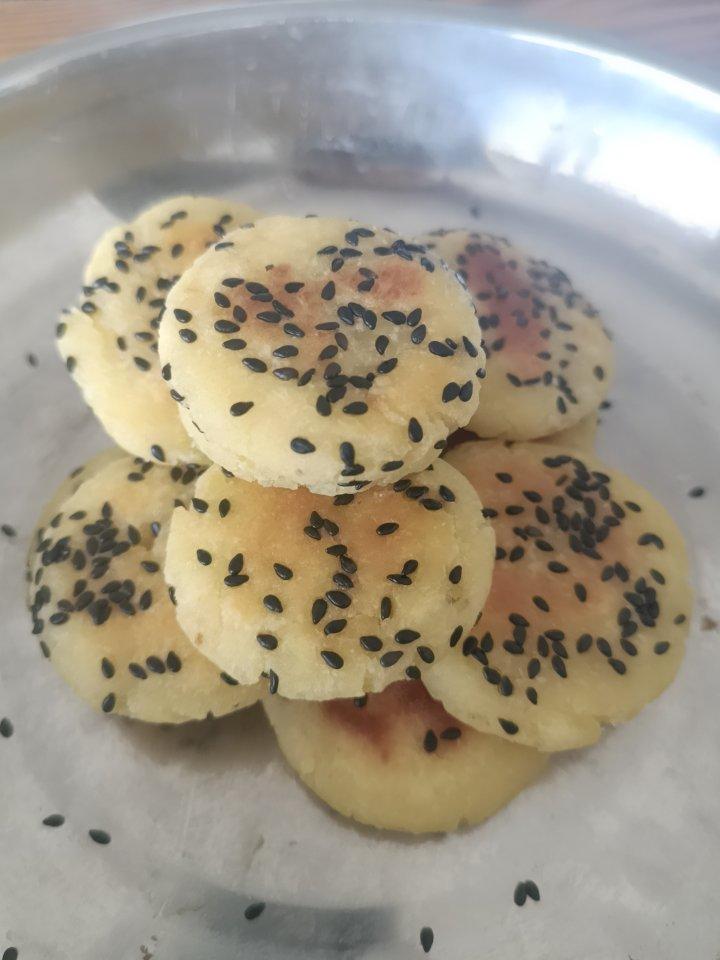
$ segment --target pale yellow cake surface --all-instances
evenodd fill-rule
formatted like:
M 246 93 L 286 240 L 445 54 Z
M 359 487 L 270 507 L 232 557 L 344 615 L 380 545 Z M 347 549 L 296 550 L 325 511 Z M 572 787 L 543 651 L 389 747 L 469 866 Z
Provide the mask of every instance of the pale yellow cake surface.
M 198 480 L 193 507 L 174 511 L 167 552 L 166 575 L 176 592 L 178 618 L 190 639 L 204 654 L 243 683 L 254 683 L 263 673 L 282 695 L 303 699 L 326 699 L 380 690 L 395 679 L 421 674 L 436 658 L 447 656 L 482 608 L 492 572 L 495 539 L 471 484 L 447 463 L 442 461 L 392 487 L 375 487 L 356 495 L 342 495 L 334 500 L 303 490 L 268 488 L 225 475 L 214 465 Z
M 592 456 L 548 445 L 473 441 L 450 451 L 447 459 L 470 480 L 480 497 L 497 536 L 497 556 L 492 585 L 481 617 L 467 638 L 423 676 L 429 690 L 451 713 L 480 730 L 491 732 L 549 751 L 581 746 L 597 739 L 603 726 L 629 719 L 670 684 L 682 661 L 692 603 L 684 541 L 672 518 L 648 491 Z
M 53 498 L 52 509 L 32 540 L 30 562 L 30 601 L 35 633 L 47 658 L 76 693 L 96 709 L 145 721 L 174 723 L 228 713 L 257 701 L 260 691 L 258 687 L 243 687 L 196 651 L 180 629 L 162 572 L 168 524 L 175 502 L 190 499 L 196 472 L 179 466 L 172 469 L 108 451 L 82 470 L 82 483 L 61 502 Z
M 113 440 L 130 453 L 151 460 L 170 463 L 203 460 L 184 429 L 161 373 L 157 350 L 158 330 L 168 292 L 183 272 L 210 245 L 226 233 L 259 215 L 246 205 L 214 198 L 184 196 L 169 198 L 143 211 L 134 221 L 112 228 L 98 242 L 84 270 L 84 285 L 76 306 L 63 313 L 57 328 L 59 350 L 86 401 Z
M 542 773 L 548 757 L 539 752 L 475 730 L 454 719 L 424 689 L 421 682 L 397 682 L 379 693 L 360 700 L 336 700 L 319 703 L 286 700 L 278 696 L 265 699 L 264 706 L 288 764 L 311 791 L 339 813 L 373 827 L 419 834 L 450 830 L 484 821 Z
M 476 407 L 485 362 L 472 301 L 453 273 L 393 233 L 345 220 L 275 216 L 231 234 L 200 258 L 172 290 L 160 329 L 160 356 L 184 424 L 196 444 L 209 458 L 240 477 L 270 486 L 305 487 L 326 495 L 392 482 L 427 466 L 440 452 L 449 433 L 468 422 Z

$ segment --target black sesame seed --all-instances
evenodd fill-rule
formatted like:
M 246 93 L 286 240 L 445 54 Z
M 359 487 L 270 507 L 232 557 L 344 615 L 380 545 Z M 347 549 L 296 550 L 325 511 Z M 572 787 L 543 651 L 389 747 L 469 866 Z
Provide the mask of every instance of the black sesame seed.
M 389 651 L 380 657 L 379 662 L 382 667 L 387 668 L 391 667 L 399 661 L 403 655 L 403 651 Z
M 264 649 L 271 650 L 275 650 L 278 645 L 278 640 L 274 635 L 266 633 L 259 633 L 256 637 L 257 641 Z
M 471 381 L 468 381 L 461 386 L 458 395 L 459 399 L 463 402 L 467 402 L 471 399 L 473 392 L 473 385 Z
M 423 437 L 423 430 L 421 425 L 416 418 L 412 417 L 408 423 L 408 435 L 411 441 L 415 443 L 420 442 Z
M 653 649 L 655 654 L 660 655 L 664 654 L 669 650 L 670 646 L 669 642 L 665 641 L 660 641 L 655 644 Z
M 283 606 L 279 598 L 274 595 L 267 595 L 263 597 L 263 604 L 268 611 L 275 613 L 283 613 Z
M 522 907 L 525 903 L 527 898 L 527 891 L 525 882 L 519 882 L 516 886 L 513 894 L 513 898 L 515 905 Z
M 201 549 L 196 549 L 196 556 L 199 563 L 203 565 L 210 565 L 212 562 L 212 555 L 207 550 Z
M 382 356 L 385 352 L 389 344 L 389 339 L 386 335 L 381 335 L 376 338 L 374 346 L 377 353 Z
M 350 596 L 345 592 L 338 590 L 330 590 L 325 593 L 325 596 L 330 603 L 337 608 L 344 609 L 348 608 L 352 603 Z
M 445 740 L 452 741 L 460 739 L 461 735 L 461 730 L 457 727 L 448 727 L 441 732 L 440 737 Z
M 426 752 L 431 753 L 436 751 L 438 744 L 438 738 L 432 729 L 428 729 L 423 740 L 423 747 Z
M 229 587 L 241 586 L 249 581 L 249 576 L 244 574 L 230 574 L 224 577 L 224 584 Z
M 376 367 L 378 374 L 385 375 L 393 371 L 397 366 L 398 362 L 397 358 L 390 358 L 382 362 Z
M 429 353 L 439 357 L 449 357 L 453 356 L 454 351 L 445 343 L 438 341 L 431 341 L 428 346 Z
M 109 693 L 102 701 L 101 708 L 104 713 L 108 713 L 112 712 L 116 704 L 116 698 L 113 693 Z
M 100 626 L 105 623 L 111 614 L 112 609 L 108 601 L 104 599 L 100 599 L 95 601 L 88 606 L 88 611 L 95 625 Z
M 96 843 L 102 845 L 108 845 L 111 841 L 111 837 L 106 831 L 94 828 L 88 831 L 90 838 Z
M 310 441 L 305 438 L 300 437 L 296 437 L 291 440 L 290 445 L 291 449 L 296 453 L 301 454 L 308 454 L 314 452 L 316 448 Z
M 182 662 L 179 656 L 172 650 L 168 652 L 166 659 L 166 665 L 168 670 L 172 673 L 178 673 L 182 668 Z
M 267 905 L 263 902 L 256 902 L 251 904 L 245 909 L 244 914 L 246 920 L 251 921 L 257 919 L 264 911 Z
M 149 655 L 146 659 L 147 668 L 153 673 L 160 675 L 164 674 L 166 670 L 165 662 L 159 657 L 155 655 Z
M 700 486 L 692 487 L 688 492 L 688 496 L 692 498 L 698 498 L 703 497 L 706 491 L 704 487 Z
M 505 733 L 509 735 L 514 735 L 518 733 L 519 728 L 517 724 L 510 720 L 502 718 L 498 718 L 499 724 Z
M 612 648 L 610 644 L 606 639 L 602 637 L 598 637 L 596 640 L 596 646 L 602 655 L 608 658 L 612 656 Z
M 330 416 L 332 412 L 332 408 L 330 403 L 326 397 L 322 395 L 318 395 L 316 402 L 316 411 L 321 416 Z
M 557 655 L 553 655 L 551 659 L 551 663 L 552 667 L 556 674 L 562 678 L 567 678 L 567 672 L 565 664 L 563 659 Z
M 376 527 L 376 533 L 380 536 L 385 536 L 390 535 L 396 532 L 399 528 L 399 524 L 395 522 L 385 522 Z
M 101 671 L 104 677 L 108 679 L 112 678 L 115 674 L 115 670 L 114 666 L 111 661 L 104 657 L 103 657 L 101 661 Z
M 322 620 L 326 613 L 328 608 L 327 602 L 324 599 L 320 598 L 314 601 L 311 608 L 311 617 L 313 624 L 317 625 Z
M 360 645 L 369 652 L 377 652 L 382 648 L 383 644 L 382 640 L 378 637 L 373 635 L 366 635 L 359 638 Z
M 182 328 L 179 332 L 179 337 L 187 343 L 191 343 L 197 340 L 197 334 L 192 330 L 188 328 Z M 134 358 L 137 364 L 139 358 Z
M 8 739 L 13 735 L 14 731 L 14 727 L 12 722 L 9 718 L 5 717 L 0 720 L 0 734 L 3 738 Z
M 355 461 L 355 451 L 353 445 L 347 441 L 341 443 L 339 446 L 339 452 L 340 458 L 345 465 L 349 467 L 354 465 Z
M 540 901 L 540 894 L 539 889 L 537 885 L 534 881 L 530 880 L 525 880 L 525 891 L 528 897 L 530 897 L 533 901 L 538 902 Z
M 478 647 L 478 639 L 474 636 L 470 635 L 463 641 L 462 650 L 463 656 L 469 656 L 474 654 Z
M 390 582 L 399 585 L 407 586 L 412 585 L 412 581 L 408 575 L 402 574 L 390 574 L 385 578 Z
M 455 584 L 459 583 L 462 578 L 462 574 L 463 570 L 461 565 L 456 565 L 458 566 L 453 567 L 448 576 L 451 583 Z
M 298 355 L 298 348 L 292 345 L 284 345 L 273 350 L 273 356 L 274 356 L 280 359 L 287 359 Z
M 321 651 L 321 656 L 325 663 L 332 669 L 341 669 L 344 664 L 343 658 L 336 652 L 328 650 Z
M 586 633 L 579 637 L 576 643 L 576 648 L 579 653 L 587 652 L 592 645 L 592 636 Z
M 245 367 L 253 372 L 262 373 L 267 372 L 267 364 L 263 361 L 257 358 L 244 357 L 242 362 Z
M 43 825 L 56 828 L 62 826 L 65 822 L 65 816 L 58 814 L 51 814 L 43 819 L 42 822 Z
M 453 381 L 447 383 L 443 389 L 441 397 L 444 403 L 452 402 L 454 400 L 459 396 L 460 390 L 460 385 Z
M 637 541 L 639 546 L 653 545 L 660 549 L 664 549 L 664 542 L 659 536 L 653 533 L 645 533 L 640 536 Z
M 279 678 L 277 674 L 274 670 L 270 669 L 267 672 L 268 686 L 268 690 L 269 694 L 274 695 L 277 693 L 279 686 Z
M 342 632 L 347 625 L 347 620 L 343 619 L 337 619 L 328 622 L 323 629 L 325 635 L 333 635 Z

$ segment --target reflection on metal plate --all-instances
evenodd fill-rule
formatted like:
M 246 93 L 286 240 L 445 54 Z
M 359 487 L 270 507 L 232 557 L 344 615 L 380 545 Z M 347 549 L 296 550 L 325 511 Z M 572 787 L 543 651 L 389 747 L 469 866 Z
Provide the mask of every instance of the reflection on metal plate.
M 16 526 L 19 537 L 0 541 L 3 630 L 0 646 L 0 714 L 14 721 L 14 736 L 0 740 L 0 950 L 17 945 L 21 960 L 208 960 L 347 957 L 395 960 L 419 956 L 419 928 L 435 929 L 434 953 L 448 960 L 608 960 L 612 958 L 713 960 L 720 946 L 719 733 L 716 724 L 720 498 L 720 323 L 720 93 L 588 44 L 485 20 L 471 9 L 442 4 L 268 4 L 190 15 L 85 38 L 0 68 L 0 398 L 3 404 L 0 521 Z M 192 190 L 230 194 L 266 210 L 346 214 L 408 231 L 466 225 L 505 233 L 565 267 L 603 312 L 616 337 L 619 369 L 612 408 L 603 413 L 598 442 L 605 456 L 651 488 L 674 511 L 692 544 L 699 610 L 680 679 L 659 701 L 587 752 L 558 757 L 545 778 L 478 830 L 414 841 L 353 827 L 310 798 L 285 770 L 259 710 L 182 730 L 146 728 L 97 716 L 75 700 L 39 655 L 22 605 L 25 539 L 51 486 L 105 441 L 54 353 L 52 334 L 57 309 L 74 295 L 84 258 L 101 229 L 163 195 Z M 536 879 L 543 899 L 518 911 L 511 898 L 517 880 Z M 91 826 L 108 830 L 113 841 L 103 848 L 87 838 Z M 247 904 L 263 900 L 267 910 L 251 923 L 243 918 Z M 49 830 L 40 823 L 51 812 L 66 816 L 64 827 Z M 701 500 L 686 497 L 696 484 L 708 487 Z

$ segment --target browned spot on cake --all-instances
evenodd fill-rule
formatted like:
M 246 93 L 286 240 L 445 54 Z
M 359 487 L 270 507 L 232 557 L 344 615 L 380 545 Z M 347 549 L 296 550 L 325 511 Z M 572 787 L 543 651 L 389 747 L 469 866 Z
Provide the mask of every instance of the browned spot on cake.
M 394 730 L 401 725 L 410 726 L 418 732 L 418 746 L 421 747 L 423 732 L 428 729 L 434 730 L 438 736 L 446 728 L 455 727 L 465 730 L 464 725 L 450 715 L 439 701 L 433 699 L 420 681 L 408 681 L 402 680 L 392 684 L 379 693 L 368 695 L 366 705 L 359 708 L 352 699 L 341 699 L 322 702 L 322 708 L 329 717 L 348 731 L 364 739 L 377 749 L 384 761 L 390 760 Z M 458 741 L 442 741 L 443 745 L 452 748 Z
M 464 253 L 463 270 L 470 291 L 476 299 L 477 312 L 486 317 L 489 324 L 484 334 L 488 355 L 503 354 L 515 375 L 523 379 L 541 375 L 548 364 L 536 355 L 547 350 L 547 342 L 541 333 L 548 328 L 546 311 L 537 309 L 531 283 L 524 270 L 513 260 L 506 260 L 498 253 L 484 246 L 470 243 Z

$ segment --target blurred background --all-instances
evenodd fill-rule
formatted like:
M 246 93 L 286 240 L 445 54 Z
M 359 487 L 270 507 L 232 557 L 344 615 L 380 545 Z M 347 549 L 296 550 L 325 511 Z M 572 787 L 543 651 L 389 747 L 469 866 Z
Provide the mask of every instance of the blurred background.
M 474 5 L 487 5 L 504 13 L 524 17 L 531 21 L 558 25 L 561 29 L 597 32 L 652 59 L 669 59 L 688 72 L 705 76 L 720 75 L 720 0 L 496 0 L 491 6 L 482 0 L 465 0 Z M 178 11 L 232 5 L 214 0 L 0 0 L 0 60 L 34 49 L 47 43 L 92 30 L 162 16 Z M 362 2 L 362 0 L 338 0 L 338 2 Z

